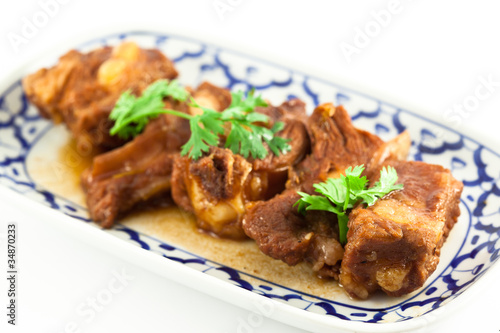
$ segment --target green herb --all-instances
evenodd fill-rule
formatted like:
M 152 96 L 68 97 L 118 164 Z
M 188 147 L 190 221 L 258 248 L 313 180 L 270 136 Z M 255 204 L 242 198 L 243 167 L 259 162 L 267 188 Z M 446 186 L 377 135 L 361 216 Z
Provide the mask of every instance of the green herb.
M 246 99 L 243 92 L 232 93 L 232 101 L 230 106 L 222 112 L 218 112 L 212 109 L 200 106 L 191 96 L 189 106 L 198 107 L 204 112 L 199 115 L 191 115 L 178 111 L 164 108 L 163 97 L 170 96 L 179 101 L 185 101 L 188 97 L 188 93 L 174 81 L 168 83 L 162 79 L 149 86 L 140 97 L 136 97 L 127 92 L 121 95 L 110 115 L 111 120 L 115 120 L 115 124 L 110 131 L 110 135 L 117 135 L 123 138 L 139 135 L 149 121 L 161 114 L 170 114 L 190 120 L 191 137 L 182 148 L 181 155 L 189 154 L 190 158 L 197 159 L 212 146 L 218 146 L 220 135 L 225 133 L 225 124 L 230 123 L 229 132 L 226 139 L 225 146 L 235 153 L 241 154 L 246 158 L 250 156 L 261 159 L 268 155 L 264 145 L 264 141 L 273 153 L 278 156 L 290 150 L 289 140 L 274 135 L 285 127 L 282 122 L 276 122 L 271 129 L 260 125 L 269 123 L 269 117 L 254 111 L 257 106 L 267 106 L 266 102 L 259 96 L 255 96 L 253 88 L 248 94 Z
M 156 117 L 163 112 L 164 105 L 163 98 L 169 96 L 178 101 L 184 101 L 189 97 L 189 93 L 174 80 L 170 81 L 164 80 L 158 80 L 148 86 L 140 97 L 136 97 L 127 91 L 122 94 L 116 103 L 114 108 L 108 117 L 116 122 L 110 131 L 110 135 L 117 135 L 121 138 L 126 139 L 140 134 L 146 125 L 151 119 Z
M 253 88 L 245 99 L 242 91 L 232 93 L 232 103 L 227 109 L 220 113 L 210 109 L 202 107 L 192 100 L 191 105 L 203 109 L 203 114 L 194 119 L 191 123 L 192 136 L 183 148 L 181 154 L 185 154 L 190 150 L 190 157 L 197 159 L 202 153 L 202 151 L 208 151 L 209 146 L 214 146 L 218 144 L 218 134 L 224 134 L 224 123 L 230 123 L 231 127 L 226 139 L 225 146 L 235 153 L 241 154 L 246 158 L 250 156 L 260 159 L 266 157 L 268 152 L 263 143 L 264 141 L 273 153 L 278 156 L 281 153 L 287 153 L 290 149 L 288 143 L 289 139 L 285 139 L 274 135 L 285 127 L 282 122 L 276 122 L 271 129 L 257 124 L 260 123 L 268 123 L 270 117 L 253 111 L 257 106 L 267 106 L 267 103 L 259 96 L 254 95 Z M 204 126 L 200 127 L 200 123 Z
M 308 193 L 298 192 L 302 197 L 293 205 L 298 207 L 298 211 L 303 214 L 310 210 L 319 210 L 328 211 L 336 214 L 338 218 L 339 232 L 339 238 L 342 245 L 347 242 L 347 228 L 348 217 L 347 210 L 352 208 L 359 202 L 365 203 L 369 206 L 373 205 L 378 199 L 395 190 L 399 190 L 403 188 L 403 184 L 395 184 L 398 178 L 396 170 L 392 167 L 383 168 L 380 173 L 380 179 L 370 188 L 366 188 L 368 181 L 366 176 L 360 177 L 365 167 L 361 166 L 351 167 L 345 170 L 345 176 L 341 174 L 340 178 L 330 178 L 322 183 L 314 184 L 315 191 L 321 194 L 321 196 L 306 194 Z

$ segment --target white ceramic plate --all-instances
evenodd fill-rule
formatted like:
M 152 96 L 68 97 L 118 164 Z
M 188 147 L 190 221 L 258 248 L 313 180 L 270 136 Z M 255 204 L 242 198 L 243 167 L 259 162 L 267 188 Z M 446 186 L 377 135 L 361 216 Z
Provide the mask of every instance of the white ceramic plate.
M 427 324 L 447 303 L 460 303 L 462 293 L 478 282 L 497 260 L 499 256 L 500 221 L 499 216 L 500 196 L 499 178 L 500 172 L 500 150 L 493 149 L 485 141 L 454 130 L 426 116 L 363 91 L 357 91 L 335 81 L 296 67 L 284 65 L 282 60 L 276 61 L 261 59 L 247 52 L 236 51 L 220 42 L 215 44 L 204 38 L 182 36 L 175 33 L 144 30 L 97 35 L 81 43 L 67 43 L 55 53 L 28 64 L 3 83 L 0 93 L 0 184 L 20 194 L 12 198 L 49 217 L 79 237 L 93 237 L 95 244 L 174 280 L 246 308 L 259 304 L 265 309 L 272 309 L 266 316 L 309 330 L 324 331 L 335 329 L 375 332 L 405 331 Z M 62 196 L 52 191 L 39 172 L 33 171 L 43 167 L 44 161 L 54 161 L 63 141 L 67 141 L 68 133 L 63 127 L 53 125 L 39 116 L 37 110 L 27 102 L 19 81 L 35 69 L 54 64 L 61 53 L 72 48 L 87 51 L 103 45 L 115 45 L 123 40 L 133 40 L 143 47 L 157 47 L 176 63 L 181 83 L 194 86 L 205 80 L 234 90 L 254 88 L 266 98 L 277 104 L 291 97 L 298 97 L 306 102 L 310 112 L 317 103 L 328 102 L 344 105 L 351 115 L 356 126 L 373 132 L 387 140 L 408 128 L 413 141 L 410 158 L 444 166 L 451 169 L 455 177 L 464 182 L 460 218 L 443 248 L 440 264 L 423 288 L 404 297 L 394 298 L 379 295 L 367 301 L 354 301 L 344 296 L 322 297 L 299 291 L 208 259 L 154 233 L 145 233 L 120 223 L 110 230 L 102 230 L 89 220 L 86 208 L 78 203 L 80 194 Z M 143 251 L 128 244 L 138 245 Z

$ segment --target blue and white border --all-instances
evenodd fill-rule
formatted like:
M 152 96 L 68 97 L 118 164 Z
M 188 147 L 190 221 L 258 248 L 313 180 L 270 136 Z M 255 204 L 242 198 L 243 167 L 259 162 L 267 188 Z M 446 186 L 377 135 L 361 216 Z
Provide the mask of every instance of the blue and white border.
M 462 198 L 462 215 L 460 223 L 467 223 L 466 232 L 455 254 L 442 272 L 417 293 L 402 301 L 387 307 L 367 307 L 355 302 L 345 303 L 309 295 L 259 278 L 206 259 L 121 225 L 107 232 L 162 256 L 256 293 L 305 310 L 347 320 L 366 322 L 397 322 L 412 319 L 416 313 L 422 314 L 430 312 L 453 300 L 475 282 L 498 260 L 500 245 L 500 210 L 500 154 L 464 134 L 407 110 L 314 76 L 191 38 L 141 31 L 134 31 L 110 35 L 84 43 L 79 48 L 85 51 L 107 44 L 113 45 L 124 39 L 132 39 L 144 47 L 158 47 L 174 60 L 181 75 L 180 79 L 182 83 L 195 86 L 204 80 L 209 80 L 215 84 L 233 89 L 247 89 L 254 87 L 267 98 L 276 103 L 295 96 L 303 99 L 311 108 L 319 103 L 331 101 L 337 104 L 343 104 L 350 113 L 356 125 L 388 139 L 408 128 L 413 139 L 411 154 L 412 159 L 440 164 L 451 169 L 456 178 L 463 181 L 465 186 Z M 39 117 L 35 108 L 29 105 L 24 95 L 19 79 L 0 94 L 0 183 L 34 200 L 79 220 L 90 223 L 86 209 L 47 191 L 32 179 L 26 169 L 26 160 L 32 148 L 53 125 Z M 260 282 L 252 284 L 249 279 Z

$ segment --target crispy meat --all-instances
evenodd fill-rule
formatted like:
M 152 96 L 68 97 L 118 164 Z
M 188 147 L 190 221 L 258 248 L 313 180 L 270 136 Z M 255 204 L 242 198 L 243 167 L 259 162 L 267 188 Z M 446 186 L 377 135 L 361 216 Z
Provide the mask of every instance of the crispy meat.
M 129 90 L 138 96 L 149 84 L 159 79 L 173 79 L 178 76 L 172 62 L 157 49 L 141 49 L 134 43 L 128 42 L 115 47 L 105 47 L 86 53 L 73 50 L 62 56 L 57 64 L 51 68 L 43 68 L 23 79 L 23 85 L 26 95 L 32 104 L 37 106 L 43 116 L 57 123 L 64 122 L 76 139 L 79 147 L 92 147 L 110 149 L 125 143 L 121 139 L 109 135 L 109 130 L 113 125 L 108 116 L 122 92 Z
M 398 183 L 404 183 L 404 189 L 392 192 L 376 202 L 373 206 L 366 208 L 361 205 L 354 209 L 350 215 L 348 224 L 349 230 L 347 236 L 348 240 L 341 268 L 340 282 L 351 297 L 364 299 L 379 289 L 392 296 L 400 296 L 411 292 L 421 287 L 429 276 L 434 272 L 439 261 L 440 249 L 460 214 L 459 201 L 463 186 L 462 183 L 453 178 L 450 171 L 441 166 L 428 164 L 422 162 L 392 161 L 386 164 L 393 166 L 398 174 Z M 373 177 L 372 182 L 376 181 L 379 177 Z
M 334 107 L 330 104 L 319 105 L 309 119 L 308 126 L 312 142 L 312 153 L 292 170 L 286 191 L 266 202 L 262 201 L 249 205 L 242 224 L 245 233 L 256 241 L 262 252 L 276 259 L 281 260 L 290 265 L 294 265 L 304 260 L 310 263 L 315 271 L 321 276 L 338 278 L 340 264 L 343 254 L 343 249 L 338 240 L 338 227 L 335 214 L 323 212 L 308 212 L 306 217 L 299 214 L 293 204 L 301 197 L 295 192 L 299 190 L 311 194 L 315 193 L 312 184 L 326 180 L 329 177 L 338 177 L 348 166 L 364 164 L 369 170 L 376 164 L 388 159 L 405 158 L 410 145 L 408 133 L 404 133 L 396 139 L 385 143 L 375 135 L 355 128 L 352 124 L 349 116 L 343 107 Z
M 266 200 L 281 192 L 285 187 L 289 171 L 292 167 L 302 160 L 309 150 L 309 139 L 303 119 L 305 119 L 305 108 L 304 103 L 298 100 L 291 100 L 277 107 L 271 106 L 255 109 L 269 116 L 272 124 L 277 121 L 283 121 L 285 125 L 284 129 L 276 134 L 282 137 L 291 139 L 290 143 L 292 148 L 290 152 L 276 156 L 271 152 L 263 159 L 245 159 L 227 149 L 219 148 L 212 148 L 210 153 L 195 161 L 185 157 L 178 159 L 174 166 L 172 195 L 175 202 L 182 208 L 195 214 L 199 228 L 221 237 L 240 239 L 246 237 L 241 227 L 241 222 L 245 212 L 245 205 L 249 202 L 257 200 Z
M 146 126 L 144 132 L 128 143 L 121 147 L 104 154 L 95 157 L 91 168 L 82 174 L 82 185 L 87 193 L 87 203 L 91 218 L 106 228 L 111 227 L 117 218 L 127 212 L 137 204 L 162 196 L 167 198 L 171 188 L 171 177 L 174 161 L 179 155 L 180 147 L 190 138 L 189 120 L 169 115 L 161 115 Z M 228 91 L 214 86 L 208 83 L 202 83 L 192 95 L 204 106 L 220 110 L 226 108 L 230 101 L 230 95 Z M 171 108 L 188 113 L 192 112 L 186 103 L 175 102 L 171 100 L 166 100 L 166 108 Z M 198 100 L 198 95 L 206 97 L 204 101 Z M 214 98 L 207 98 L 211 94 Z

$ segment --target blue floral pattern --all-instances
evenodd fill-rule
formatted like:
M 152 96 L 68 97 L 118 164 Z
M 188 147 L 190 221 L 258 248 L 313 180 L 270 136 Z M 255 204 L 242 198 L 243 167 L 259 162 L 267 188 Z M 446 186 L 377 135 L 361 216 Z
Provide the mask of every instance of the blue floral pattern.
M 430 312 L 455 299 L 490 269 L 500 256 L 500 154 L 471 137 L 410 111 L 331 82 L 285 67 L 191 38 L 148 32 L 135 31 L 98 38 L 81 45 L 80 49 L 86 51 L 106 44 L 113 45 L 124 39 L 134 40 L 144 47 L 158 47 L 174 60 L 181 75 L 180 80 L 183 84 L 195 86 L 206 79 L 225 88 L 249 90 L 252 86 L 275 104 L 296 96 L 308 103 L 309 111 L 319 103 L 332 101 L 345 106 L 357 126 L 375 133 L 385 139 L 390 139 L 407 128 L 412 138 L 411 158 L 445 166 L 465 185 L 461 203 L 462 215 L 458 223 L 466 224 L 463 239 L 454 239 L 457 247 L 442 271 L 434 274 L 422 289 L 385 307 L 368 306 L 355 302 L 341 302 L 299 292 L 217 263 L 119 224 L 107 232 L 147 250 L 237 286 L 305 310 L 347 320 L 367 322 L 394 322 L 407 320 Z M 41 118 L 35 108 L 29 105 L 21 87 L 21 82 L 17 81 L 0 94 L 0 184 L 76 219 L 94 226 L 85 209 L 40 187 L 27 171 L 26 162 L 31 150 L 53 125 Z

